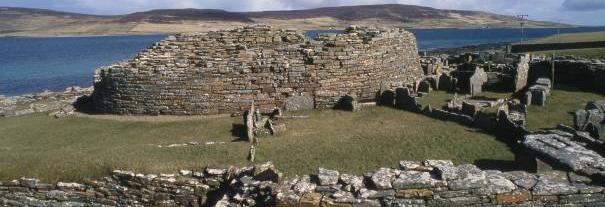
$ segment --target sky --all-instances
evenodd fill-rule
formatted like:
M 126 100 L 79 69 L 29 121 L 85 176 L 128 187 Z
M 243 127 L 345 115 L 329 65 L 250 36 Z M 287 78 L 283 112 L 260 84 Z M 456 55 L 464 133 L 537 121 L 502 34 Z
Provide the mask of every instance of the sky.
M 154 9 L 194 8 L 205 9 L 221 9 L 231 11 L 256 11 L 306 9 L 333 6 L 380 4 L 406 4 L 426 6 L 442 9 L 451 9 L 485 11 L 508 15 L 528 14 L 531 20 L 542 20 L 582 25 L 598 26 L 605 26 L 605 0 L 0 0 L 0 6 L 39 8 L 82 13 L 108 15 L 123 14 Z

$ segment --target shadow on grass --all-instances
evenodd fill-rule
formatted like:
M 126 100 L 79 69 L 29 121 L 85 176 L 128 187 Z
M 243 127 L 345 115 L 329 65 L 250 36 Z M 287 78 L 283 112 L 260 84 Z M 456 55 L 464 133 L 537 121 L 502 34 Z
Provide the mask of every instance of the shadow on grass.
M 503 133 L 496 130 L 487 130 L 475 128 L 472 128 L 468 130 L 477 133 L 482 133 L 494 137 L 498 141 L 504 143 L 514 155 L 515 159 L 514 161 L 507 160 L 503 160 L 483 159 L 477 160 L 472 164 L 474 164 L 481 169 L 486 170 L 498 170 L 506 172 L 507 171 L 518 171 L 537 172 L 537 163 L 534 155 L 518 143 L 515 137 L 509 133 Z

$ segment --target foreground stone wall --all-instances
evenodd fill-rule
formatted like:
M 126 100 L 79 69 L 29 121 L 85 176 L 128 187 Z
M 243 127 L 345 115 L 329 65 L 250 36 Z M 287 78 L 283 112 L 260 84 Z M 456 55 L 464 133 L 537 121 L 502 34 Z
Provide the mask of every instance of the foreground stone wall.
M 212 32 L 205 34 L 182 34 L 163 40 L 131 60 L 97 70 L 95 77 L 95 90 L 93 97 L 95 107 L 99 112 L 125 114 L 171 114 L 175 115 L 196 114 L 217 114 L 241 112 L 253 101 L 262 110 L 270 110 L 276 107 L 283 107 L 287 101 L 306 100 L 313 99 L 315 108 L 324 108 L 333 107 L 342 96 L 349 94 L 364 99 L 373 99 L 382 86 L 397 86 L 412 84 L 423 76 L 418 57 L 415 39 L 411 33 L 401 30 L 378 30 L 350 27 L 343 35 L 321 35 L 317 41 L 308 39 L 301 32 L 275 29 L 267 26 L 249 26 L 233 30 Z
M 44 184 L 35 179 L 23 179 L 0 183 L 0 205 L 19 206 L 487 206 L 510 205 L 538 206 L 564 204 L 587 205 L 595 206 L 604 205 L 605 197 L 602 187 L 583 183 L 581 179 L 568 179 L 566 174 L 549 173 L 540 175 L 517 171 L 511 172 L 503 172 L 492 170 L 483 171 L 470 164 L 455 166 L 451 161 L 441 160 L 428 160 L 423 162 L 413 161 L 401 161 L 399 169 L 383 168 L 360 176 L 340 173 L 336 171 L 320 168 L 317 174 L 284 179 L 271 163 L 260 164 L 253 167 L 218 169 L 209 168 L 197 171 L 184 170 L 177 174 L 146 175 L 125 171 L 114 171 L 112 175 L 100 181 L 91 181 L 84 183 L 68 183 Z

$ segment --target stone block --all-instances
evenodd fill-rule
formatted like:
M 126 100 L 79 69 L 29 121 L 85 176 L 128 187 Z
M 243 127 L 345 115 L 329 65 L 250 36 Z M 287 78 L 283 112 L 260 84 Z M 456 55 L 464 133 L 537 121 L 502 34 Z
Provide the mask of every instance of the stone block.
M 319 184 L 325 186 L 330 185 L 336 185 L 339 179 L 339 172 L 334 170 L 328 170 L 323 168 L 319 168 L 318 173 Z
M 520 190 L 518 191 L 514 191 L 509 193 L 505 193 L 497 194 L 496 197 L 496 203 L 500 205 L 511 205 L 522 204 L 527 202 L 531 199 L 531 195 L 529 191 L 525 190 Z
M 321 206 L 321 202 L 323 195 L 318 193 L 308 193 L 306 194 L 305 194 L 301 197 L 299 207 L 317 207 Z
M 395 196 L 398 198 L 428 198 L 433 196 L 433 191 L 428 189 L 406 189 L 402 190 L 398 190 Z
M 427 93 L 427 94 L 431 92 L 432 90 L 431 85 L 429 81 L 425 80 L 426 81 L 423 81 L 419 83 L 417 92 Z

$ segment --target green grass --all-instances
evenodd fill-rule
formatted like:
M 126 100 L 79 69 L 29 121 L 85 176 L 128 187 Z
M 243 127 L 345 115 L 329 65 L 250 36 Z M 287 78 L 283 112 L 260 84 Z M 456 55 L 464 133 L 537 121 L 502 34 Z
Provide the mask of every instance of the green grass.
M 586 42 L 605 41 L 605 32 L 588 32 L 586 33 L 579 33 L 565 34 L 555 35 L 547 37 L 529 41 L 523 43 L 532 44 L 538 44 L 561 43 Z M 531 52 L 532 54 L 545 55 L 549 56 L 554 53 L 559 56 L 568 56 L 570 55 L 578 57 L 590 58 L 605 59 L 605 48 L 588 48 L 584 49 L 577 49 L 557 50 L 543 51 Z
M 564 124 L 569 126 L 573 126 L 573 117 L 572 113 L 579 109 L 583 109 L 588 101 L 599 100 L 605 99 L 605 96 L 589 92 L 582 92 L 572 87 L 558 86 L 547 99 L 546 106 L 542 107 L 533 105 L 528 108 L 527 125 L 530 129 L 542 129 L 555 127 L 559 124 Z
M 174 173 L 181 169 L 200 169 L 205 166 L 247 165 L 248 142 L 237 141 L 237 133 L 232 133 L 232 124 L 242 124 L 240 118 L 223 117 L 196 121 L 148 122 L 116 121 L 77 117 L 54 119 L 42 114 L 36 114 L 22 117 L 0 118 L 0 180 L 14 179 L 23 176 L 40 178 L 46 182 L 63 181 L 80 181 L 84 179 L 98 179 L 114 169 L 125 169 L 145 173 Z M 313 173 L 319 167 L 326 167 L 350 173 L 362 173 L 384 166 L 396 167 L 398 160 L 451 159 L 458 163 L 472 163 L 478 160 L 495 160 L 510 161 L 515 158 L 507 146 L 493 137 L 453 123 L 436 120 L 421 115 L 383 107 L 370 107 L 356 113 L 329 110 L 301 112 L 311 118 L 287 121 L 288 131 L 278 137 L 262 139 L 257 154 L 257 162 L 272 161 L 287 175 Z M 157 145 L 190 142 L 225 141 L 224 145 L 172 148 L 158 148 Z
M 586 42 L 605 41 L 605 32 L 587 32 L 583 33 L 575 33 L 555 35 L 526 42 L 527 43 L 533 44 L 556 43 L 565 43 L 582 42 Z
M 422 97 L 418 97 L 417 99 L 418 103 L 425 107 L 430 104 L 432 108 L 439 108 L 439 109 L 447 104 L 447 102 L 454 98 L 454 94 L 443 91 L 432 91 L 427 95 Z
M 550 56 L 554 53 L 558 56 L 571 56 L 588 58 L 605 59 L 605 48 L 590 48 L 588 49 L 579 49 L 557 50 L 544 51 L 534 52 L 530 52 L 533 54 L 543 55 Z

